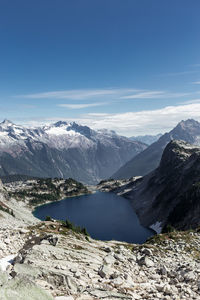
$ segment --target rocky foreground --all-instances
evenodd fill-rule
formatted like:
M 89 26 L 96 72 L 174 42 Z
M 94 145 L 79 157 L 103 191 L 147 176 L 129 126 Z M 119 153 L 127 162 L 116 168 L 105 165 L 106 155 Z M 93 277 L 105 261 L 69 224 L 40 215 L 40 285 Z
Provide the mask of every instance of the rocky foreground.
M 0 202 L 0 285 L 0 300 L 81 300 L 104 299 L 150 299 L 154 300 L 163 299 L 167 300 L 200 299 L 200 229 L 182 232 L 177 231 L 169 233 L 157 235 L 142 245 L 137 245 L 114 241 L 102 241 L 94 240 L 86 235 L 71 230 L 63 223 L 54 220 L 41 222 L 32 216 L 30 207 L 26 202 L 10 198 L 4 187 L 1 185 Z
M 78 234 L 66 228 L 63 224 L 54 221 L 42 222 L 37 223 L 33 218 L 33 225 L 26 226 L 12 217 L 6 218 L 4 211 L 1 217 L 0 244 L 0 264 L 3 270 L 0 276 L 0 299 L 5 300 L 18 299 L 22 300 L 29 299 L 83 300 L 90 299 L 169 299 L 200 299 L 200 231 L 174 232 L 167 234 L 157 235 L 143 245 L 137 245 L 113 241 L 105 242 L 91 239 L 82 234 Z

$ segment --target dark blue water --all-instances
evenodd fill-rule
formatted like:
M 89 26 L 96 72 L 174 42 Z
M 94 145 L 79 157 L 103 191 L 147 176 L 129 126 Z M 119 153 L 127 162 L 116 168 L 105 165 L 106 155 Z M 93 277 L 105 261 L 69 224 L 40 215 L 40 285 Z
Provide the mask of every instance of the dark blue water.
M 46 216 L 50 216 L 55 219 L 64 220 L 68 219 L 75 224 L 86 228 L 91 237 L 102 240 L 111 240 L 111 239 L 133 243 L 142 243 L 155 232 L 140 225 L 137 217 L 129 201 L 126 199 L 111 193 L 97 192 L 93 194 L 86 195 L 68 198 L 60 201 L 51 203 L 37 207 L 34 212 L 34 216 L 44 221 Z

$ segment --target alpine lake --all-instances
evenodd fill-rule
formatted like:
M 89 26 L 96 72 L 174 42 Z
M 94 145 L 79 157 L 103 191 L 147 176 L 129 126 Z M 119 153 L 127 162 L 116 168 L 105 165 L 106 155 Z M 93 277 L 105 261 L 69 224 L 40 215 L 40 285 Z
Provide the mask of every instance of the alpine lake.
M 50 216 L 51 218 L 64 221 L 67 219 L 77 226 L 85 227 L 92 238 L 102 240 L 116 240 L 131 243 L 144 243 L 147 239 L 155 234 L 153 230 L 144 227 L 140 224 L 137 216 L 128 200 L 115 194 L 98 191 L 92 194 L 90 194 L 66 198 L 62 200 L 53 202 L 36 207 L 33 213 L 35 217 L 39 218 L 41 220 L 45 220 L 46 216 Z

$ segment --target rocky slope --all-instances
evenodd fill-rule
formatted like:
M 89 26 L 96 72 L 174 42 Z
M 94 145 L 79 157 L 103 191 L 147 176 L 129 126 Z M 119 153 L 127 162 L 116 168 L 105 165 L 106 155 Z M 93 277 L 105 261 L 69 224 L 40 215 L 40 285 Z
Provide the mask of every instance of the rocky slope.
M 123 166 L 115 173 L 111 177 L 115 179 L 120 179 L 129 178 L 133 176 L 142 176 L 147 174 L 153 170 L 158 167 L 164 149 L 169 142 L 174 139 L 178 140 L 182 140 L 195 145 L 200 145 L 200 123 L 192 119 L 190 119 L 185 121 L 181 121 L 175 128 L 168 133 L 166 133 L 159 138 L 158 140 L 143 151 L 137 155 Z
M 199 299 L 200 295 L 200 229 L 183 232 L 175 232 L 155 236 L 142 245 L 137 245 L 114 241 L 105 242 L 94 240 L 82 234 L 74 232 L 67 228 L 65 224 L 57 221 L 40 222 L 31 215 L 30 208 L 23 202 L 8 197 L 7 191 L 1 185 L 1 201 L 13 211 L 13 215 L 1 210 L 0 219 L 0 269 L 0 299 L 5 300 L 17 299 L 22 300 L 65 300 L 128 299 L 132 300 L 149 299 L 155 300 L 162 299 L 170 300 Z
M 4 122 L 0 123 L 0 176 L 15 174 L 19 174 L 40 177 L 61 177 L 66 178 L 70 177 L 86 183 L 95 183 L 101 179 L 108 177 L 127 161 L 146 148 L 145 144 L 131 140 L 125 137 L 119 136 L 114 132 L 105 130 L 95 131 L 86 126 L 82 126 L 75 123 L 58 122 L 49 126 L 45 126 L 38 128 L 28 128 L 16 125 L 6 119 Z
M 143 245 L 136 245 L 113 241 L 104 242 L 91 239 L 65 228 L 60 222 L 44 222 L 29 226 L 24 223 L 19 223 L 15 219 L 15 227 L 8 226 L 7 219 L 1 216 L 0 235 L 1 242 L 0 264 L 4 271 L 0 275 L 0 299 L 7 300 L 19 299 L 24 300 L 52 299 L 59 300 L 130 299 L 150 299 L 154 300 L 163 299 L 169 300 L 174 299 L 178 300 L 187 299 L 199 299 L 200 293 L 200 231 L 177 232 L 159 235 L 153 238 Z
M 200 221 L 199 217 L 200 213 L 200 148 L 189 144 L 183 141 L 178 141 L 174 140 L 169 143 L 164 150 L 160 164 L 158 168 L 144 177 L 132 178 L 129 180 L 112 180 L 100 183 L 99 188 L 108 191 L 112 191 L 124 196 L 130 200 L 135 210 L 139 217 L 140 221 L 144 226 L 148 226 L 156 224 L 161 228 L 166 230 L 167 224 L 179 229 L 185 230 L 183 229 L 195 228 L 200 225 Z

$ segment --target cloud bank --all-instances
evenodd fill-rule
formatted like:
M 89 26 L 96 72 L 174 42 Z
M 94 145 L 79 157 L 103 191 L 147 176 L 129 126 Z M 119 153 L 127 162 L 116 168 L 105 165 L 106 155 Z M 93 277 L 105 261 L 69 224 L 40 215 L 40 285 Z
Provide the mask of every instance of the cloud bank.
M 114 130 L 119 134 L 128 136 L 148 134 L 156 134 L 160 132 L 163 133 L 168 131 L 172 129 L 179 122 L 186 119 L 193 118 L 200 121 L 200 103 L 194 103 L 190 104 L 175 106 L 168 106 L 162 109 L 150 110 L 148 111 L 146 110 L 138 112 L 129 112 L 118 114 L 109 114 L 105 115 L 97 114 L 89 114 L 83 118 L 76 120 L 80 122 L 80 123 L 85 124 L 95 129 L 104 128 Z
M 105 128 L 111 130 L 115 130 L 118 134 L 128 136 L 151 134 L 164 133 L 171 130 L 174 127 L 182 120 L 184 120 L 192 118 L 200 122 L 200 100 L 196 99 L 197 101 L 190 104 L 185 103 L 185 104 L 174 106 L 167 106 L 161 109 L 149 110 L 145 110 L 137 112 L 129 112 L 113 114 L 105 113 L 95 113 L 84 114 L 77 118 L 69 119 L 57 117 L 51 118 L 44 118 L 40 119 L 36 118 L 31 120 L 27 120 L 26 125 L 37 126 L 42 124 L 51 123 L 55 122 L 59 120 L 64 120 L 68 122 L 72 122 L 74 121 L 82 125 L 86 125 L 96 130 Z

